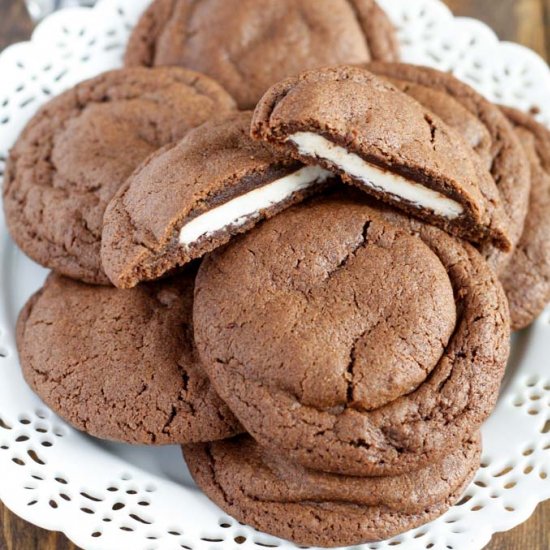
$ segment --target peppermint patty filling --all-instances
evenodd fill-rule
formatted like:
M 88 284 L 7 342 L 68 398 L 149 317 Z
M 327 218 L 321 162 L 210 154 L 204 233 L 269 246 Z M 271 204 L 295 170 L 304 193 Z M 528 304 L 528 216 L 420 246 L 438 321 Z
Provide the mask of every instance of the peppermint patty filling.
M 229 227 L 235 228 L 241 226 L 250 219 L 259 215 L 262 210 L 266 210 L 287 200 L 294 194 L 326 180 L 331 176 L 331 172 L 317 166 L 306 166 L 290 174 L 234 198 L 201 214 L 184 225 L 181 229 L 179 235 L 179 243 L 184 246 L 189 246 L 195 243 L 201 238 L 210 236 L 223 229 Z
M 367 162 L 357 155 L 313 132 L 297 132 L 289 136 L 288 140 L 292 142 L 297 146 L 299 153 L 309 157 L 316 157 L 330 162 L 338 169 L 359 181 L 366 187 L 381 192 L 389 194 L 396 200 L 408 203 L 418 208 L 431 210 L 435 215 L 452 220 L 460 216 L 464 210 L 461 204 L 439 192 L 422 185 L 397 174 L 386 171 L 372 164 Z

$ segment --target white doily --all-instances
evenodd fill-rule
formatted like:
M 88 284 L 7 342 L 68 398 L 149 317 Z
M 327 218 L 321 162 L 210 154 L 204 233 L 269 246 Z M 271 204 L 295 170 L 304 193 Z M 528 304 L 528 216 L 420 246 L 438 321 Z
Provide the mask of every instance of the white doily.
M 13 331 L 17 313 L 29 295 L 40 286 L 47 272 L 23 256 L 10 240 L 0 216 L 0 499 L 18 515 L 45 528 L 64 531 L 78 546 L 91 550 L 135 550 L 296 548 L 291 544 L 258 532 L 229 518 L 196 489 L 183 463 L 178 448 L 146 448 L 100 442 L 75 431 L 44 407 L 24 383 L 17 360 Z M 461 502 L 436 521 L 386 542 L 363 545 L 364 550 L 400 547 L 409 550 L 477 550 L 485 546 L 494 532 L 510 529 L 528 518 L 538 503 L 550 496 L 550 309 L 529 330 L 517 335 L 498 407 L 483 429 L 485 451 L 482 466 Z M 8 149 L 27 120 L 44 101 L 75 83 L 107 69 L 119 66 L 128 34 L 148 0 L 103 0 L 93 9 L 70 9 L 50 15 L 35 31 L 32 41 L 12 46 L 0 55 L 0 176 Z M 455 18 L 439 0 L 379 0 L 398 26 L 405 60 L 452 71 L 491 99 L 523 109 L 538 108 L 540 120 L 550 125 L 550 70 L 535 53 L 515 44 L 499 43 L 493 32 L 479 21 Z

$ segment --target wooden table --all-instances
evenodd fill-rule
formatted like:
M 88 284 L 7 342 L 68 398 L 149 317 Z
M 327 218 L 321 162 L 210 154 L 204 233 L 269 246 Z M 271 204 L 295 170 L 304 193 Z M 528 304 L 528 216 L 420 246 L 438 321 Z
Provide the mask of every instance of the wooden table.
M 444 0 L 456 14 L 470 16 L 483 20 L 495 30 L 501 39 L 516 41 L 529 47 L 550 60 L 550 0 Z M 69 542 L 63 534 L 45 531 L 31 525 L 12 514 L 0 502 L 0 550 L 76 550 L 76 546 Z M 538 507 L 531 519 L 510 532 L 496 535 L 485 550 L 550 550 L 550 500 Z M 0 50 L 8 44 L 25 39 L 30 35 L 32 25 L 26 13 L 22 0 L 0 0 Z

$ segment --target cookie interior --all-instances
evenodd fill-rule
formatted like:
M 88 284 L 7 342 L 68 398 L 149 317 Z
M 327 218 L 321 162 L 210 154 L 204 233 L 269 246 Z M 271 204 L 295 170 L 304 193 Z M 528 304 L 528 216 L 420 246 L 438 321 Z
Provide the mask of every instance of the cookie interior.
M 226 243 L 235 235 L 247 231 L 260 221 L 278 213 L 288 206 L 294 204 L 328 183 L 332 173 L 318 166 L 306 166 L 293 159 L 276 155 L 271 148 L 249 137 L 251 113 L 242 112 L 214 120 L 189 133 L 184 139 L 156 153 L 135 172 L 109 206 L 105 215 L 102 239 L 102 260 L 106 272 L 115 286 L 131 287 L 143 280 L 154 279 L 205 254 Z
M 45 104 L 28 123 L 12 149 L 8 160 L 3 192 L 7 224 L 15 240 L 22 250 L 35 261 L 64 275 L 93 284 L 109 285 L 109 280 L 102 268 L 100 254 L 104 212 L 109 202 L 140 163 L 159 148 L 183 137 L 187 132 L 217 114 L 234 111 L 234 100 L 213 80 L 197 73 L 177 67 L 146 68 L 136 67 L 110 71 L 78 84 Z
M 387 81 L 379 78 L 360 67 L 343 66 L 305 72 L 276 84 L 262 98 L 255 110 L 251 130 L 253 138 L 273 143 L 294 158 L 308 164 L 318 164 L 339 174 L 344 182 L 356 186 L 374 197 L 444 229 L 448 232 L 476 243 L 490 242 L 506 251 L 511 248 L 507 216 L 503 209 L 497 187 L 487 168 L 462 136 L 431 111 Z
M 211 238 L 221 231 L 234 231 L 248 222 L 260 217 L 262 211 L 279 206 L 292 198 L 296 193 L 309 189 L 315 184 L 322 183 L 332 176 L 330 172 L 318 166 L 303 166 L 295 170 L 274 176 L 260 186 L 240 194 L 236 193 L 225 202 L 215 205 L 217 201 L 213 200 L 212 207 L 194 217 L 190 215 L 188 220 L 184 222 L 179 232 L 178 241 L 180 245 L 189 249 L 198 248 L 203 240 Z
M 350 176 L 367 188 L 391 195 L 393 200 L 405 203 L 417 209 L 426 209 L 435 215 L 450 220 L 454 220 L 464 215 L 464 208 L 460 202 L 439 191 L 432 189 L 413 180 L 368 162 L 356 154 L 320 135 L 313 132 L 297 132 L 289 135 L 288 140 L 295 144 L 300 154 L 313 158 L 322 158 L 334 165 L 338 170 Z

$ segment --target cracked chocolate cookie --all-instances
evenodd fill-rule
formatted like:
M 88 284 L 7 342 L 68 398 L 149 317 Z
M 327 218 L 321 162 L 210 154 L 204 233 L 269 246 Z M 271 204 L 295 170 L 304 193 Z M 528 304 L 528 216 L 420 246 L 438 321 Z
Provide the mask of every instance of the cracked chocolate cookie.
M 20 359 L 25 379 L 50 408 L 77 428 L 97 437 L 130 443 L 147 444 L 172 444 L 214 440 L 239 433 L 240 425 L 212 388 L 200 364 L 193 343 L 192 312 L 194 273 L 185 273 L 176 278 L 126 291 L 113 288 L 92 286 L 53 274 L 49 276 L 43 288 L 30 299 L 20 314 L 17 327 L 17 340 Z
M 129 179 L 109 205 L 105 213 L 102 243 L 102 258 L 104 269 L 114 285 L 123 288 L 133 287 L 142 280 L 153 279 L 226 243 L 233 235 L 246 231 L 260 221 L 277 213 L 312 193 L 332 177 L 331 173 L 317 166 L 306 166 L 294 160 L 274 155 L 270 148 L 262 143 L 253 141 L 249 135 L 251 112 L 242 112 L 211 121 L 188 133 L 184 139 L 153 154 Z
M 373 196 L 443 228 L 449 232 L 477 243 L 489 242 L 506 251 L 511 247 L 508 224 L 494 180 L 462 136 L 415 100 L 388 82 L 359 67 L 338 67 L 310 71 L 275 84 L 261 99 L 254 113 L 251 131 L 254 138 L 271 142 L 293 157 L 308 164 L 318 164 L 341 175 L 342 179 Z
M 345 63 L 361 63 L 373 59 L 392 61 L 398 59 L 398 47 L 394 29 L 390 21 L 374 0 L 201 0 L 155 0 L 145 12 L 130 36 L 125 57 L 125 65 L 179 65 L 203 72 L 217 79 L 236 99 L 241 110 L 253 108 L 264 92 L 277 81 L 307 69 Z
M 238 520 L 273 535 L 288 539 L 300 545 L 331 547 L 352 545 L 386 539 L 425 523 L 442 514 L 458 500 L 479 466 L 480 444 L 478 437 L 466 442 L 464 446 L 435 463 L 415 472 L 389 477 L 354 477 L 316 472 L 290 462 L 277 451 L 263 449 L 250 436 L 244 435 L 230 440 L 183 446 L 183 453 L 191 474 L 200 488 L 220 507 Z
M 479 428 L 494 406 L 509 351 L 509 315 L 505 294 L 492 270 L 475 249 L 432 226 L 411 219 L 395 211 L 362 203 L 359 191 L 353 199 L 330 197 L 293 207 L 204 258 L 197 277 L 194 307 L 195 342 L 205 369 L 222 398 L 257 441 L 310 468 L 352 475 L 387 475 L 413 470 L 436 460 L 456 448 Z
M 523 233 L 510 262 L 500 276 L 509 301 L 512 329 L 519 330 L 531 324 L 550 301 L 550 132 L 530 116 L 510 108 L 503 108 L 504 112 L 514 125 L 531 166 L 531 192 L 529 202 L 529 209 Z
M 150 154 L 162 146 L 182 137 L 189 130 L 216 114 L 235 109 L 235 103 L 220 86 L 208 77 L 180 68 L 135 68 L 111 71 L 79 84 L 47 103 L 29 122 L 10 153 L 5 174 L 3 193 L 6 218 L 11 235 L 21 249 L 35 261 L 64 275 L 90 283 L 109 284 L 100 264 L 100 243 L 104 210 L 111 198 L 134 169 Z
M 462 82 L 449 73 L 426 67 L 397 63 L 374 62 L 366 65 L 368 70 L 391 81 L 397 87 L 415 99 L 442 119 L 445 123 L 454 128 L 464 137 L 481 158 L 485 167 L 489 170 L 496 184 L 504 210 L 509 220 L 509 234 L 513 247 L 517 244 L 522 233 L 528 206 L 530 184 L 529 163 L 511 124 L 497 106 L 487 100 L 468 85 Z M 481 252 L 498 272 L 502 271 L 512 256 L 512 251 L 506 253 L 490 245 L 484 245 Z

